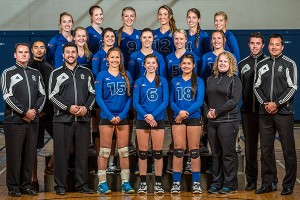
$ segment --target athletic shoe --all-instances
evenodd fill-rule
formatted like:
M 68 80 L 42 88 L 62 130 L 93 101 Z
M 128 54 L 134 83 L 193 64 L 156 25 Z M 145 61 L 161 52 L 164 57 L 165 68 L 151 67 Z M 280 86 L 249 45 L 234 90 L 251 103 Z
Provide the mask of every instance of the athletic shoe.
M 238 143 L 236 146 L 236 153 L 241 153 L 242 151 L 241 147 Z
M 164 194 L 164 189 L 162 188 L 162 184 L 160 182 L 156 182 L 154 188 L 154 193 L 159 194 Z
M 186 163 L 185 171 L 183 172 L 187 173 L 191 173 L 191 163 L 192 162 L 188 161 Z
M 180 192 L 180 182 L 173 182 L 173 185 L 171 189 L 171 194 L 179 194 Z
M 97 190 L 98 193 L 103 194 L 110 194 L 111 192 L 111 191 L 108 186 L 107 183 L 108 182 L 103 182 L 99 184 Z
M 146 194 L 147 192 L 147 186 L 146 182 L 141 182 L 139 188 L 137 192 L 139 194 Z
M 135 193 L 134 189 L 132 188 L 129 182 L 124 182 L 121 187 L 121 191 L 127 194 L 131 194 Z
M 232 190 L 228 188 L 225 187 L 223 188 L 220 190 L 219 189 L 219 193 L 224 194 L 228 194 L 237 193 L 237 190 Z
M 108 174 L 119 173 L 120 172 L 120 168 L 119 170 L 114 164 L 112 165 L 111 165 L 106 169 L 106 173 Z
M 201 146 L 199 149 L 199 152 L 202 153 L 209 153 L 209 149 L 205 146 Z
M 131 155 L 135 153 L 136 152 L 136 148 L 132 142 L 130 142 L 128 146 L 129 150 L 129 154 Z
M 217 194 L 218 193 L 218 189 L 216 187 L 212 186 L 211 186 L 207 192 L 210 194 Z
M 201 190 L 200 183 L 198 182 L 194 182 L 193 185 L 193 194 L 201 194 L 202 192 L 202 188 Z

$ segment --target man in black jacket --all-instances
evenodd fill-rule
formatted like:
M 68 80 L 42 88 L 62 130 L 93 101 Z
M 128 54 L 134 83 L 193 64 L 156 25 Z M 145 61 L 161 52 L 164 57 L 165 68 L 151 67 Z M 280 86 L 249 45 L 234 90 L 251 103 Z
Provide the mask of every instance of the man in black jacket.
M 89 69 L 81 66 L 77 62 L 78 52 L 77 45 L 70 43 L 66 43 L 63 48 L 63 56 L 65 61 L 63 65 L 52 72 L 50 77 L 49 88 L 49 100 L 53 103 L 54 107 L 53 128 L 54 126 L 54 163 L 55 167 L 54 172 L 55 185 L 56 194 L 64 195 L 66 191 L 67 172 L 68 162 L 72 144 L 74 144 L 75 158 L 75 188 L 82 193 L 93 193 L 92 189 L 89 189 L 87 184 L 88 174 L 88 152 L 90 140 L 90 116 L 95 100 L 95 95 L 93 75 Z
M 246 164 L 245 168 L 246 178 L 247 184 L 245 188 L 246 191 L 256 190 L 257 186 L 258 168 L 257 155 L 259 131 L 259 103 L 256 98 L 253 89 L 254 76 L 256 68 L 256 64 L 267 57 L 263 52 L 264 42 L 263 34 L 256 32 L 249 35 L 248 45 L 250 50 L 250 55 L 240 61 L 238 65 L 240 77 L 243 86 L 242 97 L 243 103 L 241 107 L 242 125 L 243 131 L 245 138 L 245 150 Z M 272 190 L 277 190 L 277 170 L 276 165 L 275 154 L 273 154 L 274 178 L 272 185 Z
M 38 130 L 39 114 L 42 110 L 45 102 L 45 93 L 44 86 L 41 75 L 38 70 L 28 67 L 28 63 L 30 56 L 30 49 L 28 44 L 24 43 L 18 43 L 16 46 L 14 56 L 17 64 L 5 70 L 2 74 L 1 80 L 3 93 L 3 97 L 5 102 L 5 117 L 3 125 L 5 137 L 7 164 L 7 180 L 8 194 L 11 196 L 21 196 L 21 194 L 37 195 L 37 192 L 31 188 L 31 184 L 32 168 L 36 154 L 37 134 Z
M 274 126 L 278 131 L 279 135 L 284 157 L 286 174 L 283 180 L 281 194 L 284 195 L 292 194 L 296 179 L 297 169 L 297 160 L 295 148 L 294 132 L 293 127 L 294 123 L 293 110 L 294 96 L 297 89 L 297 67 L 294 61 L 282 54 L 284 47 L 284 42 L 282 36 L 278 34 L 272 34 L 269 38 L 269 43 L 268 48 L 270 56 L 258 63 L 257 66 L 255 75 L 254 90 L 256 97 L 260 104 L 259 111 L 260 116 L 259 121 L 259 127 L 261 146 L 261 158 L 262 166 L 261 170 L 262 180 L 262 187 L 256 191 L 256 194 L 266 193 L 272 191 L 271 184 L 275 173 L 273 169 L 272 154 L 274 150 L 274 139 L 275 135 L 274 130 Z
M 53 67 L 43 59 L 46 53 L 46 48 L 44 42 L 38 40 L 33 43 L 31 50 L 33 57 L 29 62 L 29 66 L 33 68 L 38 70 L 41 74 L 45 85 L 46 90 L 48 90 L 49 77 L 53 69 Z M 42 111 L 39 115 L 40 118 L 39 125 L 37 143 L 37 148 L 38 150 L 44 147 L 44 137 L 45 129 L 52 138 L 53 136 L 53 125 L 52 120 L 54 112 L 53 111 L 53 107 L 52 103 L 48 100 L 48 96 L 46 93 L 46 100 L 45 105 Z M 39 191 L 39 185 L 37 177 L 37 159 L 36 157 L 35 162 L 33 167 L 32 176 L 32 187 L 37 191 Z M 52 162 L 53 158 L 51 158 L 49 162 Z M 45 167 L 47 168 L 50 163 Z

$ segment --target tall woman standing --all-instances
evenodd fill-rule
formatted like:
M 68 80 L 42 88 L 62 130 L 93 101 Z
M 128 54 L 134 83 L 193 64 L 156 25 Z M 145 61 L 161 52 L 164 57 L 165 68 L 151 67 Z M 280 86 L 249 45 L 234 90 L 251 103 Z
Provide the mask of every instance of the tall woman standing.
M 106 181 L 106 171 L 107 163 L 111 150 L 113 133 L 116 132 L 119 157 L 120 161 L 122 183 L 121 187 L 123 192 L 128 193 L 134 193 L 134 189 L 130 186 L 129 179 L 130 174 L 129 165 L 129 152 L 128 148 L 129 138 L 129 130 L 128 113 L 131 102 L 131 84 L 132 80 L 130 74 L 125 71 L 122 60 L 122 53 L 119 48 L 113 47 L 107 53 L 106 58 L 109 64 L 108 70 L 103 71 L 98 74 L 95 84 L 96 92 L 96 100 L 100 108 L 100 121 L 99 125 L 100 135 L 100 148 L 98 160 L 98 176 L 99 182 L 97 192 L 103 194 L 111 193 Z

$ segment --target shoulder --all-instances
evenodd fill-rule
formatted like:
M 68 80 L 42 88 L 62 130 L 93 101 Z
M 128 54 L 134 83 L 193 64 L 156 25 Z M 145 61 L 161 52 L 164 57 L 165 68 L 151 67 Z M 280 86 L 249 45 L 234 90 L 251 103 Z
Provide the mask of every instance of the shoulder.
M 6 74 L 6 73 L 14 70 L 18 68 L 14 65 L 15 66 L 12 66 L 4 70 L 2 74 Z
M 200 35 L 202 35 L 204 37 L 209 37 L 209 35 L 206 31 L 202 30 L 200 30 Z
M 296 65 L 296 64 L 293 60 L 288 57 L 284 55 L 282 57 L 283 60 L 292 64 L 292 65 Z
M 247 63 L 247 61 L 252 57 L 248 56 L 244 58 L 238 63 L 239 66 L 245 64 L 243 63 Z

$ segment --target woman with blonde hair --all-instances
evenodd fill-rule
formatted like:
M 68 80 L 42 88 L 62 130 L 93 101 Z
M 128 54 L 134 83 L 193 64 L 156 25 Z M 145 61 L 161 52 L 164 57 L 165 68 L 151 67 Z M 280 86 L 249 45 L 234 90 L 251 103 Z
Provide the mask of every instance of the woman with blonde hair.
M 204 105 L 204 114 L 208 119 L 207 129 L 209 142 L 212 153 L 212 166 L 213 182 L 208 192 L 212 194 L 219 193 L 225 194 L 237 192 L 238 184 L 237 178 L 238 164 L 238 157 L 235 148 L 236 140 L 239 128 L 238 109 L 238 102 L 242 92 L 242 85 L 240 79 L 236 74 L 237 70 L 236 60 L 230 52 L 225 51 L 219 54 L 213 66 L 213 75 L 207 79 L 207 86 L 206 90 L 207 100 Z

